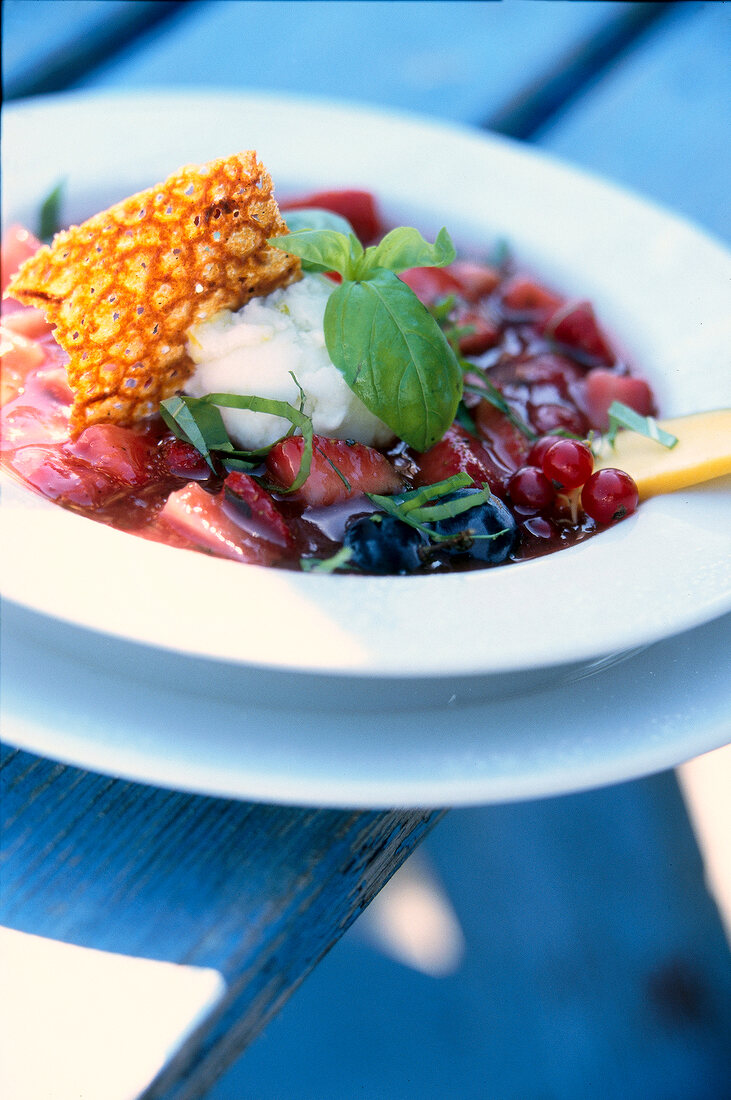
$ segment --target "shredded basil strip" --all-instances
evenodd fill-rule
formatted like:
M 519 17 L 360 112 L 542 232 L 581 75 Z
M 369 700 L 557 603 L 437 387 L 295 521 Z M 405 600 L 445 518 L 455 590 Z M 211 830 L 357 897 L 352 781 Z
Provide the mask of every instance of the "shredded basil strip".
M 441 481 L 389 496 L 384 496 L 377 494 L 366 494 L 373 502 L 379 505 L 384 501 L 390 501 L 401 510 L 400 514 L 405 514 L 434 500 L 447 495 L 460 489 L 474 486 L 474 480 L 470 475 L 463 471 Z
M 460 358 L 460 362 L 463 372 L 475 376 L 478 380 L 477 384 L 467 382 L 464 387 L 464 391 L 485 399 L 502 413 L 516 429 L 520 431 L 530 442 L 535 442 L 539 436 L 512 410 L 502 394 L 489 379 L 486 371 L 465 359 Z
M 449 518 L 453 518 L 466 512 L 479 505 L 487 502 L 490 498 L 490 491 L 480 490 L 478 492 L 456 500 L 415 509 L 408 515 L 420 523 L 430 523 Z
M 670 433 L 661 429 L 654 418 L 642 416 L 630 407 L 618 401 L 613 401 L 608 410 L 609 420 L 609 430 L 606 437 L 610 445 L 614 446 L 619 429 L 623 428 L 634 432 L 655 441 L 666 448 L 671 449 L 678 443 L 678 438 Z
M 352 559 L 353 553 L 352 547 L 342 546 L 336 553 L 327 559 L 309 558 L 300 558 L 300 567 L 303 571 L 310 572 L 319 572 L 327 574 L 332 573 L 337 569 L 346 565 Z
M 474 486 L 474 482 L 471 476 L 464 471 L 440 482 L 403 493 L 390 496 L 367 493 L 367 497 L 382 510 L 420 531 L 436 542 L 452 540 L 455 536 L 438 534 L 428 525 L 441 520 L 458 516 L 489 500 L 491 495 L 489 487 L 485 486 L 478 492 L 450 501 L 437 502 L 442 498 L 460 489 Z M 476 536 L 481 538 L 494 536 Z
M 309 474 L 312 460 L 313 442 L 313 428 L 311 418 L 287 402 L 257 396 L 220 393 L 211 393 L 199 398 L 178 396 L 161 401 L 160 411 L 166 423 L 176 435 L 196 448 L 206 460 L 211 469 L 216 472 L 214 456 L 233 468 L 239 468 L 238 463 L 247 464 L 242 468 L 251 468 L 252 459 L 263 457 L 271 448 L 249 451 L 237 450 L 229 439 L 219 407 L 242 409 L 271 414 L 289 421 L 293 428 L 281 438 L 288 438 L 299 428 L 305 443 L 298 472 L 291 486 L 287 489 L 276 486 L 278 492 L 293 492 L 300 488 Z
M 60 209 L 65 187 L 65 180 L 60 180 L 46 197 L 41 205 L 39 213 L 39 224 L 38 235 L 41 240 L 48 241 L 58 232 L 61 227 Z

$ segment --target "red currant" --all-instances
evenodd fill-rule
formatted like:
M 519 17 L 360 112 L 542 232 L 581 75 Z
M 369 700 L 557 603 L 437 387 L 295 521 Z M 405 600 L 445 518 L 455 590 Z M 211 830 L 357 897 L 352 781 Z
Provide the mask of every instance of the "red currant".
M 593 468 L 593 454 L 586 444 L 570 439 L 559 439 L 543 453 L 542 468 L 545 476 L 551 480 L 557 488 L 569 490 L 582 486 L 591 475 Z
M 611 468 L 605 468 L 594 473 L 585 484 L 581 496 L 583 510 L 598 524 L 607 525 L 622 519 L 636 510 L 639 500 L 637 487 L 633 479 L 623 471 Z
M 551 505 L 555 496 L 555 491 L 552 484 L 542 471 L 536 466 L 524 466 L 515 472 L 511 477 L 508 483 L 508 491 L 513 503 L 539 511 Z
M 547 450 L 557 441 L 558 436 L 549 434 L 540 438 L 534 443 L 529 452 L 527 457 L 526 464 L 532 466 L 542 467 L 543 459 Z

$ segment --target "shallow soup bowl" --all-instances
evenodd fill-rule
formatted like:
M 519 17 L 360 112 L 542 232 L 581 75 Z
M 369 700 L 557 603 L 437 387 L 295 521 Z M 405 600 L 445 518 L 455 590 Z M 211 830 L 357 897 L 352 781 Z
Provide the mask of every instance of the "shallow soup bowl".
M 408 784 L 358 784 L 381 727 L 410 727 L 400 746 L 418 745 L 418 721 L 467 728 L 474 709 L 505 708 L 503 718 L 527 729 L 544 692 L 558 714 L 578 691 L 590 692 L 601 710 L 601 685 L 616 687 L 623 660 L 645 648 L 721 620 L 730 609 L 731 496 L 727 480 L 647 501 L 628 519 L 567 550 L 505 567 L 435 576 L 379 577 L 301 573 L 239 564 L 138 539 L 61 509 L 4 478 L 3 517 L 7 547 L 2 578 L 15 742 L 104 770 L 112 766 L 136 777 L 242 796 L 376 802 L 412 798 Z M 6 110 L 3 139 L 3 220 L 35 226 L 40 203 L 60 178 L 65 180 L 63 221 L 74 222 L 188 164 L 254 147 L 272 175 L 280 196 L 339 186 L 370 189 L 377 195 L 387 223 L 416 225 L 429 237 L 445 224 L 458 244 L 475 255 L 506 238 L 519 261 L 565 294 L 593 301 L 601 321 L 653 387 L 663 416 L 731 405 L 724 300 L 731 264 L 726 250 L 672 214 L 514 143 L 430 121 L 335 104 L 256 96 L 167 94 L 153 98 L 66 96 L 30 102 Z M 314 754 L 325 756 L 347 714 L 349 757 L 309 785 L 286 774 L 308 775 L 306 759 L 262 780 L 235 763 L 242 748 L 290 753 L 292 730 L 305 729 Z M 124 735 L 119 694 L 147 701 L 147 716 L 167 711 L 191 741 L 184 761 L 171 765 L 153 733 Z M 542 788 L 536 761 L 530 779 L 516 786 L 516 765 L 496 795 L 485 759 L 465 799 L 533 793 L 578 785 L 575 773 L 554 755 Z M 53 685 L 52 699 L 31 714 L 16 676 L 26 659 Z M 114 736 L 68 734 L 117 706 L 120 726 Z M 214 741 L 215 776 L 196 753 L 193 721 Z M 456 787 L 436 781 L 414 786 L 413 798 L 439 793 L 460 801 Z M 637 760 L 628 768 L 594 772 L 584 783 L 637 771 Z M 66 729 L 62 743 L 38 732 L 44 722 Z M 330 732 L 316 748 L 313 727 Z M 229 732 L 238 721 L 245 732 L 237 742 Z

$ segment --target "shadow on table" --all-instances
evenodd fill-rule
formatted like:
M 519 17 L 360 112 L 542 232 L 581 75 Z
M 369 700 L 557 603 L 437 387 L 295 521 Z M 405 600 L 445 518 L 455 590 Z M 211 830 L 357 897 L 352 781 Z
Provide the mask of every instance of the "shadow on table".
M 451 812 L 421 847 L 428 864 L 413 872 L 435 900 L 448 947 L 426 973 L 394 961 L 373 945 L 374 935 L 388 952 L 397 951 L 399 935 L 388 935 L 388 925 L 402 927 L 404 918 L 392 908 L 406 895 L 396 879 L 377 903 L 376 917 L 357 924 L 313 974 L 266 1031 L 214 1089 L 212 1100 L 342 1100 L 347 1097 L 435 1100 L 454 1097 L 463 1100 L 581 1100 L 599 1097 L 645 1100 L 725 1100 L 731 1093 L 731 961 L 716 908 L 704 888 L 703 870 L 673 773 L 599 791 L 544 801 Z

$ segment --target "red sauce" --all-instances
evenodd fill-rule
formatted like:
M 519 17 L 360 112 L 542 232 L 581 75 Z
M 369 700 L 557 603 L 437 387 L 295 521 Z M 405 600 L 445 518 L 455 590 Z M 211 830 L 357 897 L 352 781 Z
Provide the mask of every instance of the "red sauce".
M 273 479 L 284 485 L 298 467 L 297 438 L 275 448 L 257 476 L 212 470 L 192 448 L 177 440 L 158 417 L 133 428 L 95 424 L 72 441 L 67 428 L 71 397 L 65 378 L 65 356 L 36 312 L 4 302 L 3 351 L 2 465 L 15 477 L 59 505 L 138 536 L 246 562 L 298 568 L 302 557 L 328 558 L 338 550 L 347 520 L 374 509 L 364 491 L 387 492 L 429 484 L 465 470 L 509 505 L 520 534 L 509 560 L 524 560 L 577 543 L 595 532 L 597 526 L 581 512 L 577 494 L 554 494 L 539 506 L 529 497 L 537 478 L 525 478 L 530 503 L 511 501 L 509 484 L 516 471 L 526 465 L 535 438 L 561 430 L 582 437 L 592 429 L 605 429 L 607 407 L 616 397 L 646 415 L 655 410 L 648 384 L 630 374 L 586 302 L 572 303 L 513 267 L 461 261 L 446 269 L 416 269 L 401 276 L 424 302 L 431 305 L 448 295 L 455 297 L 451 320 L 465 330 L 459 347 L 504 398 L 513 414 L 512 421 L 485 398 L 466 393 L 462 417 L 430 451 L 417 455 L 401 444 L 381 455 L 364 446 L 317 439 L 313 472 L 302 490 L 290 496 L 270 490 Z M 434 552 L 422 570 L 435 572 L 475 566 L 473 561 Z M 372 202 L 363 206 L 369 236 L 375 235 Z M 26 233 L 26 255 L 37 244 Z M 515 427 L 516 417 L 528 430 Z

